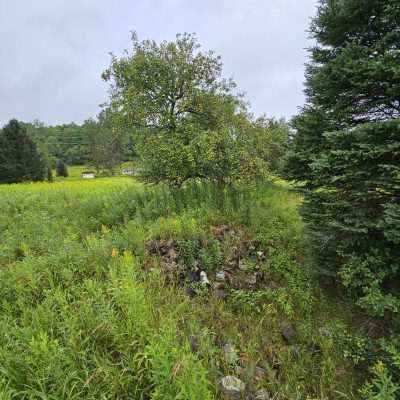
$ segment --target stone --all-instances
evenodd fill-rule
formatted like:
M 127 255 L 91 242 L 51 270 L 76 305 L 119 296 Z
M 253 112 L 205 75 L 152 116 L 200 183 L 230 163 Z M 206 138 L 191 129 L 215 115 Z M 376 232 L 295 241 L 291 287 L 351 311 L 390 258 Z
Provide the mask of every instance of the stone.
M 244 260 L 240 260 L 238 266 L 240 270 L 245 271 L 246 269 L 246 264 Z
M 166 243 L 165 242 L 165 246 L 169 248 L 173 246 L 174 246 L 174 240 L 172 239 L 168 239 Z
M 320 335 L 326 337 L 330 337 L 332 334 L 330 330 L 326 327 L 320 327 L 319 330 Z
M 237 352 L 235 348 L 232 344 L 228 343 L 226 344 L 225 344 L 223 348 L 225 361 L 229 364 L 232 365 L 237 364 L 238 360 L 239 362 L 239 357 Z
M 255 286 L 257 283 L 257 276 L 258 278 L 257 274 L 253 274 L 251 275 L 247 278 L 247 282 L 249 286 Z
M 256 254 L 252 254 L 250 255 L 250 259 L 253 263 L 257 263 L 258 259 L 257 255 Z
M 227 263 L 229 267 L 233 267 L 233 268 L 237 266 L 238 265 L 238 261 L 234 259 L 232 259 L 227 262 Z
M 147 248 L 149 252 L 149 253 L 154 254 L 158 253 L 158 244 L 156 240 L 151 240 L 151 241 L 147 243 Z
M 165 269 L 168 271 L 172 271 L 177 270 L 178 266 L 179 265 L 174 262 L 171 262 L 163 264 L 165 265 Z
M 256 381 L 260 381 L 264 379 L 265 379 L 266 375 L 266 370 L 262 368 L 257 366 L 255 369 L 255 373 L 254 376 Z
M 210 282 L 205 271 L 201 271 L 200 274 L 200 281 L 202 285 L 210 285 Z
M 170 261 L 176 261 L 176 260 L 178 257 L 176 250 L 173 248 L 171 248 L 168 250 L 167 257 Z
M 216 289 L 214 292 L 215 297 L 220 300 L 226 300 L 229 296 L 228 292 L 226 290 L 222 289 Z
M 197 282 L 200 280 L 200 275 L 198 271 L 190 270 L 187 275 L 187 277 L 188 281 L 192 283 Z
M 281 332 L 282 337 L 287 344 L 289 344 L 293 342 L 295 336 L 295 332 L 293 327 L 290 323 L 286 324 L 282 327 Z
M 189 337 L 190 348 L 193 353 L 197 353 L 199 350 L 200 345 L 199 344 L 199 340 L 197 336 L 191 335 Z
M 221 391 L 227 400 L 238 400 L 242 397 L 241 396 L 245 389 L 245 383 L 236 377 L 234 376 L 228 376 L 230 375 L 223 377 L 220 381 L 220 387 Z
M 225 282 L 215 282 L 214 281 L 213 286 L 215 290 L 220 289 L 224 289 L 226 285 L 225 286 Z
M 179 271 L 177 275 L 177 278 L 178 282 L 181 286 L 185 283 L 186 277 L 185 273 L 183 271 Z
M 216 280 L 219 281 L 220 281 L 224 282 L 226 279 L 226 275 L 225 271 L 219 271 L 217 272 L 216 273 Z
M 268 391 L 265 389 L 260 389 L 256 391 L 254 398 L 256 400 L 268 400 L 270 399 L 270 395 Z
M 158 252 L 163 256 L 165 256 L 168 252 L 169 248 L 166 244 L 165 240 L 160 240 L 160 242 L 158 244 Z

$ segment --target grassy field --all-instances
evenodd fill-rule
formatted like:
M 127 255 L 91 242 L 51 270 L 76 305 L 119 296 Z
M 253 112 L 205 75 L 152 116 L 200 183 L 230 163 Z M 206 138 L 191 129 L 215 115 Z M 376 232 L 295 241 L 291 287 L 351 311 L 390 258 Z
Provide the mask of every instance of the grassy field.
M 96 170 L 92 167 L 83 165 L 74 165 L 72 166 L 68 166 L 68 175 L 70 175 L 66 178 L 57 176 L 55 168 L 52 172 L 53 172 L 53 177 L 54 181 L 59 182 L 60 182 L 82 181 L 81 174 L 84 171 L 94 171 Z M 121 164 L 121 166 L 116 171 L 118 174 L 124 168 L 133 168 L 133 163 L 131 162 L 125 162 Z
M 345 350 L 349 340 L 344 319 L 318 289 L 310 270 L 303 224 L 297 212 L 301 197 L 283 185 L 268 185 L 233 189 L 226 192 L 222 203 L 214 186 L 197 184 L 178 191 L 171 191 L 163 187 L 146 188 L 129 178 L 106 178 L 84 181 L 72 178 L 54 182 L 0 186 L 0 399 L 221 399 L 218 381 L 224 376 L 233 375 L 241 379 L 246 387 L 241 398 L 249 398 L 261 389 L 267 390 L 273 399 L 356 399 L 357 376 Z

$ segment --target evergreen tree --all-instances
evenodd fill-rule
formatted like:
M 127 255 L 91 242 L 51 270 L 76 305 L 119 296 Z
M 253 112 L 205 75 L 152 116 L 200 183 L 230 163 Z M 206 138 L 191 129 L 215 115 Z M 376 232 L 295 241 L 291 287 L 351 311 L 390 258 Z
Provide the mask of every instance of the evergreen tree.
M 17 120 L 13 119 L 4 127 L 0 133 L 0 183 L 14 183 L 31 180 L 36 181 L 43 180 L 45 176 L 41 159 L 36 146 L 27 135 L 25 127 Z
M 306 87 L 307 102 L 301 114 L 294 119 L 293 126 L 298 131 L 293 139 L 286 172 L 290 178 L 300 181 L 312 190 L 306 197 L 304 214 L 308 221 L 321 267 L 330 268 L 339 273 L 342 282 L 356 294 L 359 304 L 375 314 L 381 315 L 389 313 L 394 315 L 400 311 L 400 298 L 397 283 L 400 277 L 400 48 L 400 2 L 396 0 L 322 0 L 316 17 L 311 26 L 311 32 L 317 43 L 310 51 L 311 60 L 307 68 Z
M 60 159 L 61 160 L 57 160 L 56 167 L 56 173 L 58 177 L 68 177 L 69 175 L 67 166 L 64 161 Z

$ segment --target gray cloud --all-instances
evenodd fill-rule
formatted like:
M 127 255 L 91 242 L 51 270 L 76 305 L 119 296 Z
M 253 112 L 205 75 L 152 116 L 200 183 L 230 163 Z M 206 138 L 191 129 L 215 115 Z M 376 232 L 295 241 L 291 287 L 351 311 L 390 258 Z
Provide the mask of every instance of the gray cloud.
M 306 56 L 305 48 L 309 45 L 307 31 L 310 17 L 315 14 L 317 0 L 205 0 L 201 1 L 189 0 L 39 0 L 0 0 L 0 125 L 14 117 L 27 121 L 37 118 L 48 124 L 71 122 L 79 122 L 98 113 L 98 106 L 107 99 L 107 86 L 100 78 L 101 73 L 110 63 L 109 51 L 119 56 L 125 48 L 130 48 L 130 30 L 136 30 L 140 38 L 173 39 L 177 32 L 196 32 L 201 43 L 205 49 L 212 49 L 222 56 L 224 64 L 224 75 L 235 79 L 240 90 L 246 92 L 246 98 L 252 105 L 252 110 L 257 114 L 265 112 L 268 116 L 291 117 L 303 103 L 302 86 Z

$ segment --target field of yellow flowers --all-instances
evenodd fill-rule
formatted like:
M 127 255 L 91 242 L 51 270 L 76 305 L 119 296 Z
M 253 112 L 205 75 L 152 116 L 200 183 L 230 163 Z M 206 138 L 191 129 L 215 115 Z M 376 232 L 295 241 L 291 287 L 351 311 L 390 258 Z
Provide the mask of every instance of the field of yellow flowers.
M 308 266 L 304 228 L 297 210 L 302 197 L 284 187 L 271 184 L 260 187 L 232 188 L 226 191 L 222 202 L 216 189 L 210 184 L 193 184 L 177 191 L 160 186 L 147 188 L 130 178 L 104 178 L 91 181 L 68 180 L 51 183 L 2 185 L 0 191 L 0 399 L 181 399 L 200 400 L 220 398 L 328 399 L 337 397 L 338 390 L 350 399 L 357 383 L 349 363 L 336 348 L 334 334 L 344 322 L 325 313 L 323 297 L 314 290 Z M 328 324 L 323 331 L 318 327 Z

